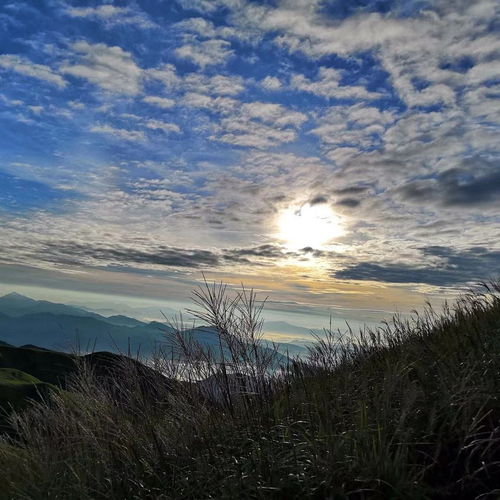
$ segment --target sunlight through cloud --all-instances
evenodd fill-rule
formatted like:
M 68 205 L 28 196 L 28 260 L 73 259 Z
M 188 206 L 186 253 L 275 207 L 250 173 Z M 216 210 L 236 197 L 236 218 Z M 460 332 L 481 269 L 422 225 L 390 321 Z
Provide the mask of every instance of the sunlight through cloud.
M 278 235 L 280 239 L 284 240 L 287 247 L 292 250 L 308 247 L 319 249 L 323 247 L 333 239 L 343 235 L 345 232 L 340 218 L 328 205 L 324 204 L 312 205 L 308 203 L 298 207 L 291 207 L 280 214 L 278 222 L 279 230 Z

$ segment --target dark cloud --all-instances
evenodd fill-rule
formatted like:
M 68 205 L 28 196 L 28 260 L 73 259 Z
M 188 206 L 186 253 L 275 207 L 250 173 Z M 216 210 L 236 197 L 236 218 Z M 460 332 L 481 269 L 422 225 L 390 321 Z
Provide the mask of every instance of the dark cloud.
M 436 257 L 442 260 L 439 264 L 424 266 L 415 266 L 407 264 L 382 264 L 370 262 L 364 262 L 356 264 L 334 273 L 334 278 L 368 281 L 378 281 L 396 283 L 423 283 L 438 286 L 452 286 L 470 282 L 489 279 L 500 275 L 500 251 L 491 251 L 483 247 L 473 247 L 463 251 L 458 251 L 449 247 L 435 246 L 422 248 L 422 261 L 429 257 Z
M 256 257 L 276 259 L 281 258 L 285 255 L 285 253 L 281 246 L 266 244 L 251 248 L 231 249 L 224 250 L 224 257 L 231 260 L 237 260 L 243 257 Z
M 346 207 L 353 208 L 359 206 L 361 202 L 360 200 L 353 198 L 345 198 L 336 202 L 337 205 L 345 206 Z
M 42 254 L 44 261 L 68 265 L 95 265 L 101 263 L 106 266 L 119 265 L 147 264 L 160 266 L 189 268 L 216 267 L 231 263 L 244 263 L 260 265 L 267 260 L 276 260 L 292 256 L 300 256 L 300 253 L 287 252 L 280 246 L 268 244 L 247 248 L 225 249 L 218 251 L 180 248 L 164 246 L 158 246 L 148 251 L 136 248 L 119 246 L 113 247 L 100 247 L 77 242 L 50 242 L 45 244 Z
M 112 262 L 162 265 L 163 266 L 198 268 L 204 266 L 217 266 L 220 262 L 220 257 L 212 251 L 193 249 L 181 249 L 172 247 L 160 246 L 150 251 L 146 251 L 134 248 L 125 248 L 118 246 L 112 248 L 95 246 L 72 242 L 46 243 L 43 259 L 53 262 L 64 262 L 69 257 L 73 263 L 83 263 L 87 258 L 108 263 Z
M 370 188 L 366 186 L 349 186 L 351 187 L 347 187 L 340 189 L 334 191 L 335 194 L 346 195 L 351 195 L 360 194 L 365 192 Z
M 309 201 L 309 204 L 312 206 L 316 205 L 321 204 L 327 203 L 328 201 L 327 197 L 322 195 L 317 195 Z
M 309 246 L 301 249 L 299 251 L 301 254 L 316 257 L 323 257 L 335 255 L 335 252 L 331 252 L 315 249 Z
M 434 202 L 444 206 L 469 206 L 496 203 L 500 203 L 500 162 L 490 162 L 480 159 L 472 160 L 458 168 L 453 168 L 431 178 L 419 179 L 408 183 L 398 190 L 403 199 L 418 202 Z

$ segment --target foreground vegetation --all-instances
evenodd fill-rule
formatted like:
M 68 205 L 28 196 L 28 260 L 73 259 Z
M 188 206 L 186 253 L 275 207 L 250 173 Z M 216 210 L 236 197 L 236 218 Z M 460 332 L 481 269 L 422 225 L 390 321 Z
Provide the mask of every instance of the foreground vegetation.
M 312 346 L 307 360 L 290 361 L 279 371 L 271 353 L 256 348 L 260 340 L 260 309 L 251 291 L 230 299 L 224 287 L 208 286 L 195 295 L 202 309 L 197 316 L 216 328 L 222 340 L 230 345 L 231 358 L 223 361 L 179 335 L 178 340 L 185 362 L 179 363 L 159 352 L 154 361 L 156 371 L 142 369 L 140 364 L 123 359 L 111 369 L 97 371 L 89 363 L 79 362 L 76 376 L 67 381 L 65 390 L 51 391 L 51 396 L 10 417 L 11 433 L 0 442 L 0 494 L 4 498 L 79 498 L 83 499 L 196 498 L 328 498 L 483 499 L 500 497 L 500 287 L 494 284 L 481 293 L 469 294 L 438 314 L 430 309 L 410 320 L 399 318 L 377 330 L 345 335 L 326 330 Z

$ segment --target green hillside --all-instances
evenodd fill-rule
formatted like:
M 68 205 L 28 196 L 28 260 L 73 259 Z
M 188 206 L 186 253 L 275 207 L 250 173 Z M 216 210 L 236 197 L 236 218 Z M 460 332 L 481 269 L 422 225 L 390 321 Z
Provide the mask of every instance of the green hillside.
M 75 371 L 76 367 L 73 357 L 67 354 L 34 348 L 20 348 L 4 345 L 0 345 L 0 368 L 14 368 L 27 373 L 47 383 L 64 386 L 66 377 Z
M 2 408 L 4 414 L 12 409 L 19 410 L 26 407 L 29 399 L 38 400 L 43 397 L 47 397 L 49 390 L 55 387 L 46 383 L 29 374 L 19 370 L 11 368 L 0 368 L 0 408 Z M 0 417 L 1 424 L 2 417 Z

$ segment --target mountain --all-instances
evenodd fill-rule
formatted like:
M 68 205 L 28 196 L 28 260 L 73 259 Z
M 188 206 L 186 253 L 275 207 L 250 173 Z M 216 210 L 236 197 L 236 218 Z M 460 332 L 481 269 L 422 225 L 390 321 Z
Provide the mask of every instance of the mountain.
M 91 317 L 56 314 L 44 312 L 15 317 L 0 317 L 0 339 L 14 345 L 31 344 L 42 347 L 70 352 L 75 351 L 91 352 L 97 350 L 109 350 L 109 351 L 135 354 L 140 351 L 145 355 L 150 354 L 154 349 L 156 344 L 164 341 L 162 332 L 157 328 L 143 324 L 134 328 L 110 324 L 103 319 Z
M 265 321 L 264 326 L 264 331 L 294 334 L 310 337 L 311 335 L 311 329 L 309 329 L 292 324 L 285 321 Z
M 0 297 L 0 341 L 16 346 L 28 346 L 68 352 L 82 352 L 107 351 L 135 356 L 148 357 L 160 347 L 165 354 L 179 352 L 177 340 L 172 327 L 156 321 L 146 323 L 124 315 L 115 315 L 107 317 L 73 306 L 36 300 L 14 293 Z M 230 355 L 229 347 L 222 341 L 222 350 L 217 332 L 213 327 L 201 326 L 183 330 L 182 335 L 185 341 L 193 341 L 210 350 L 217 359 L 229 359 Z M 304 350 L 292 344 L 278 344 L 277 362 L 286 361 L 286 353 L 294 355 Z M 267 341 L 261 345 L 262 353 L 270 354 L 272 348 Z
M 28 314 L 44 313 L 59 314 L 87 317 L 96 317 L 100 318 L 101 316 L 97 314 L 77 307 L 40 300 L 35 300 L 14 292 L 7 295 L 0 297 L 0 313 L 10 316 L 16 317 Z
M 143 326 L 145 323 L 134 318 L 132 318 L 122 315 L 115 315 L 104 318 L 106 322 L 117 326 L 123 326 L 130 327 Z
M 130 318 L 134 318 L 140 321 L 147 322 L 155 320 L 163 321 L 165 315 L 168 317 L 173 317 L 177 315 L 179 311 L 166 306 L 154 306 L 132 307 L 126 304 L 117 304 L 104 308 L 97 305 L 91 307 L 87 305 L 73 304 L 74 306 L 89 312 L 93 312 L 105 317 L 119 316 L 123 315 Z
M 95 318 L 40 313 L 16 317 L 0 317 L 0 339 L 13 345 L 18 346 L 27 344 L 44 348 L 68 352 L 93 352 L 97 350 L 101 350 L 144 357 L 151 356 L 159 347 L 166 354 L 179 352 L 177 340 L 171 327 L 155 322 L 132 327 L 113 325 Z M 229 359 L 230 353 L 227 345 L 222 342 L 222 353 L 220 352 L 219 339 L 215 329 L 207 327 L 198 327 L 183 331 L 182 335 L 186 341 L 191 340 L 210 350 L 217 359 Z M 262 345 L 263 352 L 271 352 L 267 346 Z M 284 355 L 277 358 L 284 361 Z

